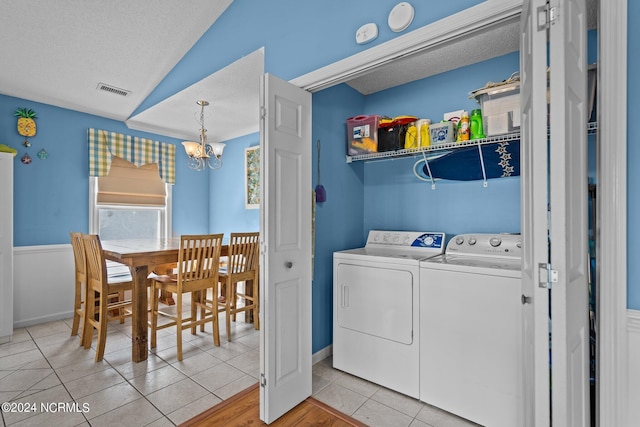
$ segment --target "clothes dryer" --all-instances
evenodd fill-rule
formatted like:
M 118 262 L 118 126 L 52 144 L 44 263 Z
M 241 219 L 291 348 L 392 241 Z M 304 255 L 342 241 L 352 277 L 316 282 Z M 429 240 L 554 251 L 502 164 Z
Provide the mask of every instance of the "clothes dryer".
M 466 234 L 456 236 L 448 243 L 445 254 L 421 262 L 420 308 L 421 312 L 420 339 L 420 400 L 482 425 L 498 427 L 511 427 L 521 425 L 521 373 L 522 369 L 521 332 L 521 235 L 495 234 Z
M 342 251 L 334 253 L 334 289 L 333 364 L 335 368 L 352 374 L 415 398 L 419 398 L 419 314 L 420 260 L 443 253 L 446 234 L 434 232 L 377 231 L 373 229 L 369 234 L 365 247 Z

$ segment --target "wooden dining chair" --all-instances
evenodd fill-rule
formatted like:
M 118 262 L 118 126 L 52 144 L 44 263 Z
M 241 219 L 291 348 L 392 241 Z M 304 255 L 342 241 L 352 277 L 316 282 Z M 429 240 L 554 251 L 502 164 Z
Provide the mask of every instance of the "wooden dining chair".
M 71 332 L 71 336 L 78 335 L 80 324 L 84 325 L 84 305 L 86 292 L 87 274 L 87 262 L 82 239 L 83 233 L 79 232 L 70 232 L 70 238 L 74 260 L 75 269 L 74 314 Z M 117 292 L 119 293 L 109 295 L 109 299 L 124 299 L 124 292 Z M 80 345 L 83 345 L 84 341 L 81 335 Z M 109 263 L 107 265 L 108 277 L 109 275 Z M 122 318 L 121 322 L 125 321 Z
M 108 325 L 108 321 L 121 320 L 131 316 L 131 310 L 126 308 L 132 305 L 131 299 L 124 299 L 124 291 L 131 291 L 133 285 L 131 276 L 126 274 L 118 276 L 109 276 L 100 240 L 97 235 L 83 235 L 82 239 L 87 265 L 84 324 L 82 337 L 85 349 L 90 348 L 93 336 L 93 329 L 98 330 L 98 337 L 95 360 L 97 362 L 102 360 L 104 355 Z
M 226 312 L 226 327 L 227 339 L 231 342 L 231 320 L 236 321 L 236 313 L 252 311 L 255 330 L 259 328 L 259 287 L 258 278 L 259 256 L 259 232 L 246 232 L 244 233 L 231 233 L 226 268 L 221 269 L 219 279 L 224 292 L 224 298 L 218 299 L 219 310 Z M 242 292 L 238 289 L 239 282 L 244 282 L 245 286 Z M 240 307 L 237 302 L 240 298 L 244 300 L 244 304 Z M 252 282 L 251 288 L 248 288 L 248 281 Z
M 177 357 L 180 362 L 183 358 L 182 345 L 182 331 L 190 328 L 192 334 L 196 335 L 196 326 L 200 325 L 202 329 L 205 323 L 211 322 L 213 330 L 213 341 L 216 346 L 220 346 L 217 304 L 207 301 L 206 294 L 209 289 L 216 296 L 218 289 L 218 273 L 223 234 L 213 234 L 209 235 L 185 235 L 181 236 L 177 270 L 177 275 L 152 276 L 153 290 L 152 294 L 151 339 L 151 348 L 156 348 L 157 330 L 175 326 L 177 339 Z M 161 291 L 170 292 L 176 294 L 175 315 L 158 309 L 158 296 Z M 189 317 L 184 317 L 183 310 L 183 293 L 191 293 L 191 312 Z M 158 324 L 158 316 L 169 319 L 168 323 Z

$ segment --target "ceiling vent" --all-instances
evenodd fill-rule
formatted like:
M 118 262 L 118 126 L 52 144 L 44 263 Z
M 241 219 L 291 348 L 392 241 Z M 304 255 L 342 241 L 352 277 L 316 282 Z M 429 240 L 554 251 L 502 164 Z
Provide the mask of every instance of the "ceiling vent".
M 96 89 L 122 96 L 126 96 L 132 92 L 127 90 L 126 90 L 115 87 L 107 84 L 101 83 L 99 83 Z

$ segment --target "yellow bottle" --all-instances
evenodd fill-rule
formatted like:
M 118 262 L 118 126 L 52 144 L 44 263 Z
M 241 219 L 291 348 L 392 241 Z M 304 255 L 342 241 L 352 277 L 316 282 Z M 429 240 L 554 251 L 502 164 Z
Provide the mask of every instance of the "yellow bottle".
M 430 136 L 429 126 L 431 122 L 429 119 L 424 119 L 419 121 L 421 122 L 420 126 L 420 136 L 419 138 L 421 147 L 428 147 L 431 145 Z
M 408 127 L 406 132 L 404 148 L 407 149 L 418 148 L 418 130 L 416 126 L 416 122 L 412 122 Z

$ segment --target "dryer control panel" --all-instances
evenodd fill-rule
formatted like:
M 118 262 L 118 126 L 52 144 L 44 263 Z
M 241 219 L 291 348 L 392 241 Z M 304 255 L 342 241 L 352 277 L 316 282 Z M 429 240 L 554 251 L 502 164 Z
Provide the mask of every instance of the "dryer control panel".
M 461 234 L 452 238 L 447 245 L 446 250 L 446 254 L 456 254 L 474 256 L 493 256 L 515 258 L 521 259 L 522 255 L 522 239 L 520 234 Z
M 368 236 L 366 247 L 389 247 L 410 248 L 419 249 L 417 248 L 443 249 L 445 244 L 445 233 L 439 232 L 426 232 L 404 231 L 393 231 L 371 230 Z

